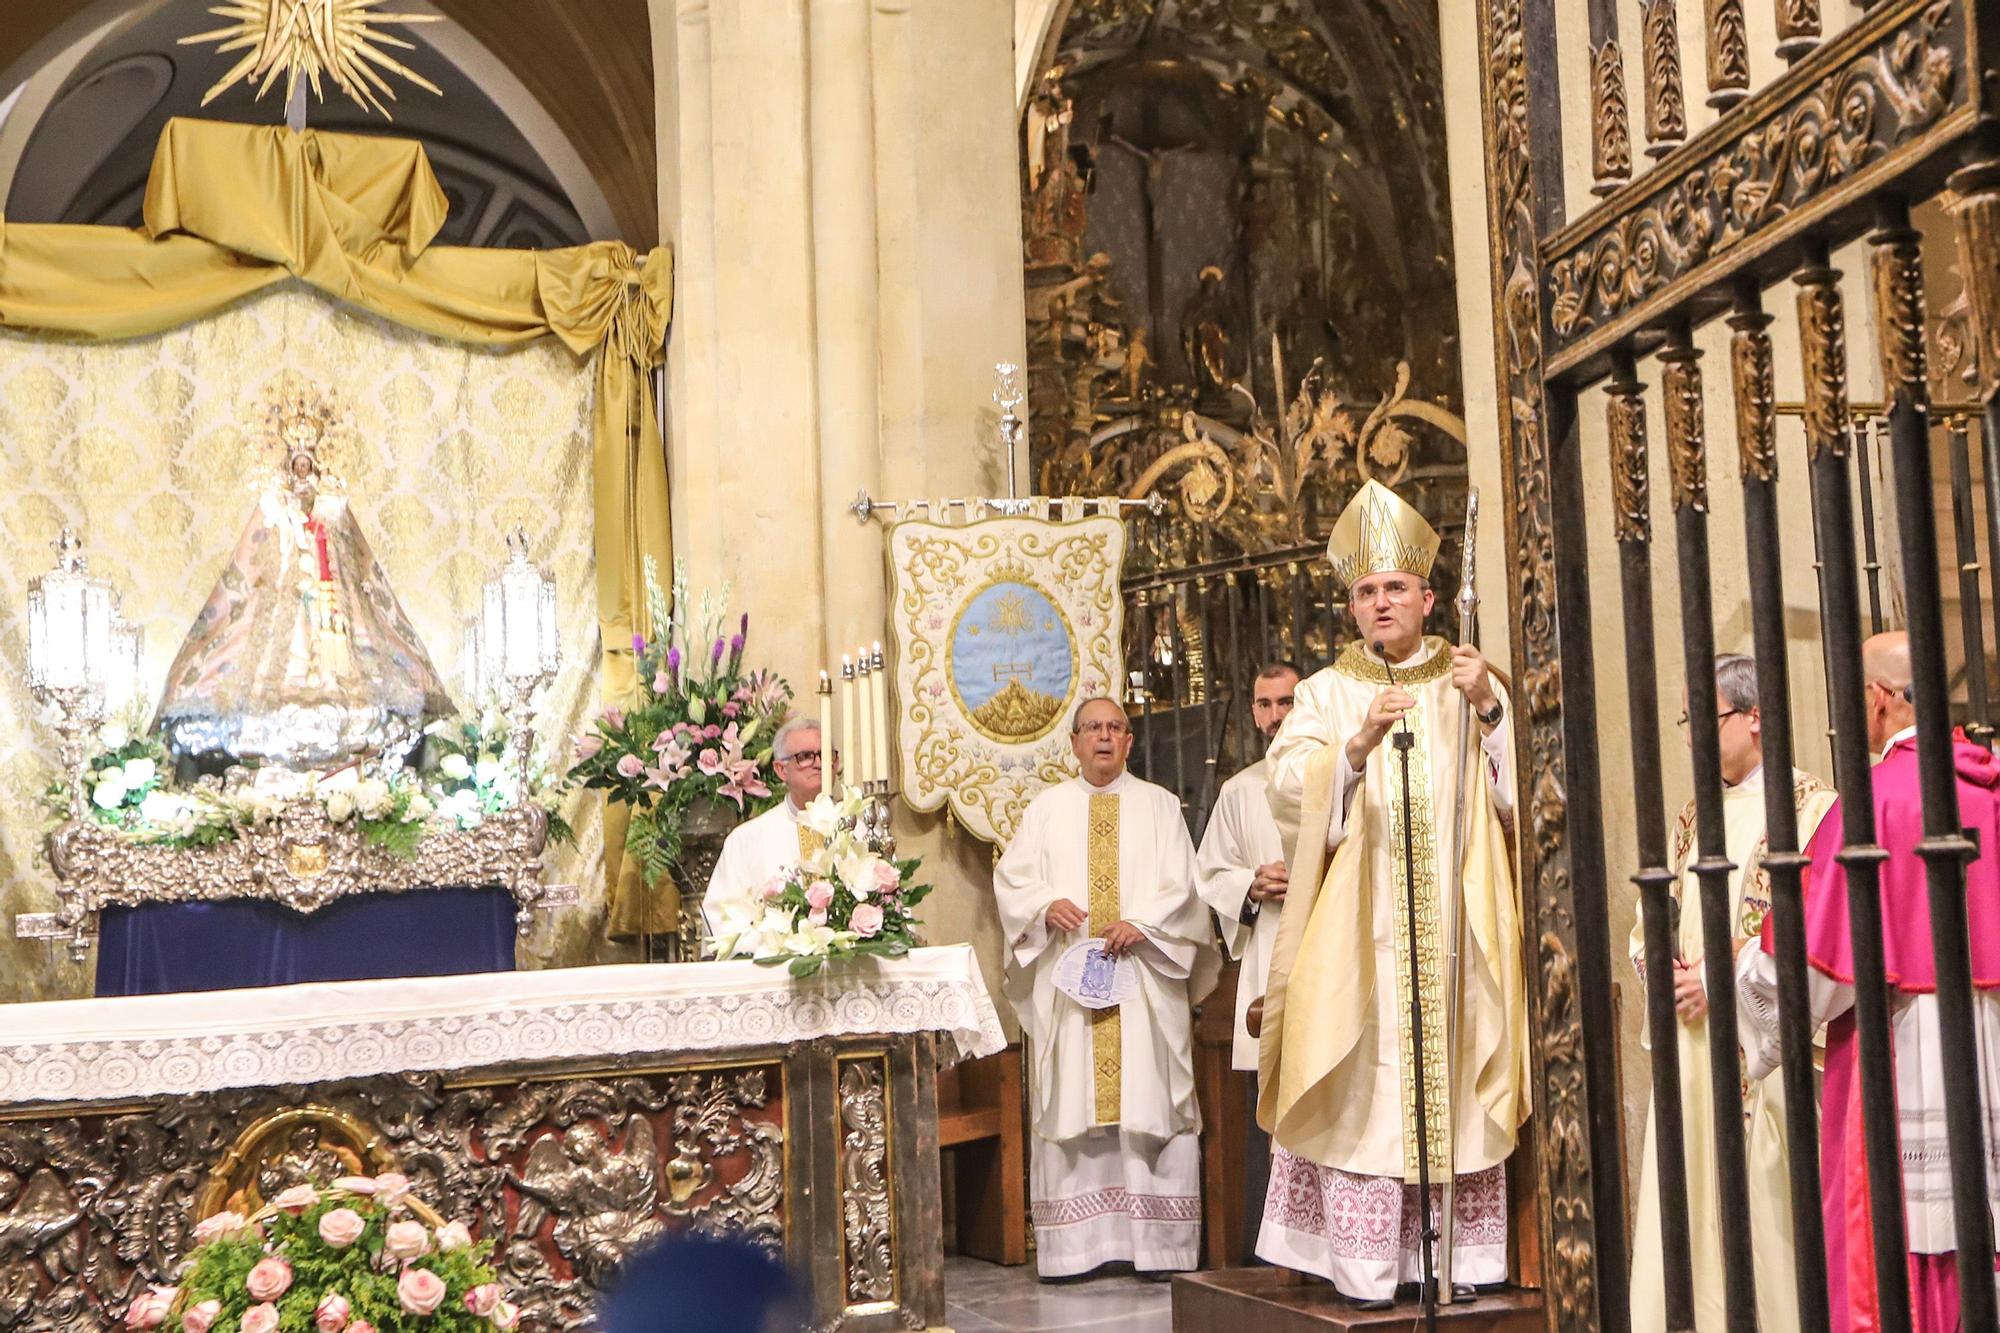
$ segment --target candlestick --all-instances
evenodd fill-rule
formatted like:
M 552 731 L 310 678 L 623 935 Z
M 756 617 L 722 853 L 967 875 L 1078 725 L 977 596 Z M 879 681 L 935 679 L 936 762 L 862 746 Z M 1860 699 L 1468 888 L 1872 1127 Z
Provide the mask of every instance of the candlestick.
M 873 644 L 871 661 L 873 690 L 873 713 L 876 724 L 876 745 L 872 758 L 871 775 L 886 785 L 893 784 L 894 778 L 889 762 L 891 730 L 887 702 L 887 675 L 880 640 Z
M 859 747 L 856 763 L 856 784 L 864 789 L 874 778 L 874 756 L 872 706 L 873 686 L 869 677 L 870 661 L 866 645 L 857 648 L 857 738 Z
M 841 790 L 857 781 L 855 774 L 856 758 L 855 669 L 851 658 L 844 654 L 842 658 L 840 701 L 840 718 L 841 734 L 840 759 L 846 770 L 840 774 L 835 790 Z
M 833 689 L 829 672 L 823 669 L 819 672 L 817 690 L 817 704 L 820 738 L 822 793 L 835 793 L 834 772 Z

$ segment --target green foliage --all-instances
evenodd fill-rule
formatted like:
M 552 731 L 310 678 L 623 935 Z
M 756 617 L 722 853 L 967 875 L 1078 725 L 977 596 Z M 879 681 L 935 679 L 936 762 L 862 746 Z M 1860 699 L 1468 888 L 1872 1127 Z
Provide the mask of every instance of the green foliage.
M 385 851 L 402 860 L 414 860 L 425 832 L 424 825 L 392 819 L 359 819 L 357 825 L 366 844 Z
M 434 1232 L 430 1251 L 407 1266 L 435 1272 L 445 1283 L 446 1295 L 433 1313 L 422 1317 L 405 1312 L 398 1297 L 398 1277 L 404 1266 L 384 1251 L 387 1226 L 410 1215 L 389 1212 L 371 1198 L 333 1192 L 295 1217 L 279 1212 L 263 1220 L 263 1238 L 248 1230 L 209 1242 L 194 1251 L 165 1330 L 180 1333 L 184 1312 L 210 1298 L 222 1305 L 213 1329 L 234 1333 L 244 1313 L 254 1305 L 245 1283 L 253 1267 L 268 1255 L 281 1257 L 292 1266 L 292 1285 L 276 1300 L 280 1333 L 313 1333 L 315 1309 L 328 1293 L 336 1292 L 348 1299 L 353 1320 L 368 1320 L 381 1333 L 495 1333 L 495 1321 L 472 1314 L 465 1304 L 466 1293 L 476 1286 L 499 1281 L 489 1261 L 490 1241 L 448 1253 L 436 1250 Z M 349 1247 L 335 1248 L 321 1239 L 318 1228 L 321 1217 L 341 1206 L 355 1210 L 367 1223 L 361 1237 Z

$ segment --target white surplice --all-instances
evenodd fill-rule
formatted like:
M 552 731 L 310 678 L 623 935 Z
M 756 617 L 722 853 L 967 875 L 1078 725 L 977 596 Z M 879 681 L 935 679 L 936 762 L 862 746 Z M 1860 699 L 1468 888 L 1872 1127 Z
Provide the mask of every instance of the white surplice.
M 1793 1272 L 1794 1230 L 1788 1172 L 1786 1114 L 1782 1078 L 1774 1072 L 1763 1079 L 1745 1079 L 1744 1109 L 1752 1230 L 1757 1242 L 1756 1278 L 1758 1319 L 1762 1333 L 1788 1333 L 1800 1326 Z M 1687 1023 L 1676 1016 L 1690 1256 L 1693 1263 L 1696 1329 L 1706 1331 L 1726 1328 L 1709 1043 L 1713 1014 Z M 1761 768 L 1724 792 L 1725 855 L 1732 866 L 1729 879 L 1732 938 L 1755 941 L 1769 912 L 1771 888 L 1766 868 L 1765 773 Z M 1665 1302 L 1654 1108 L 1649 1098 L 1637 1210 L 1632 1238 L 1631 1327 L 1638 1333 L 1665 1333 Z M 1672 896 L 1680 905 L 1676 944 L 1679 958 L 1698 964 L 1704 956 L 1700 884 L 1691 867 L 1697 850 L 1695 806 L 1690 800 L 1675 821 L 1671 844 Z M 1799 846 L 1807 844 L 1836 797 L 1833 789 L 1800 770 L 1791 776 Z M 1646 973 L 1643 914 L 1634 926 L 1628 950 L 1643 991 Z M 1734 1035 L 1734 1019 L 1724 1014 L 1722 1031 Z
M 1221 787 L 1198 851 L 1198 886 L 1201 897 L 1216 912 L 1230 957 L 1240 961 L 1231 1067 L 1255 1072 L 1259 1058 L 1258 1040 L 1247 1031 L 1249 1005 L 1263 995 L 1281 919 L 1282 900 L 1259 904 L 1249 901 L 1249 888 L 1256 867 L 1285 861 L 1282 839 L 1268 803 L 1266 762 L 1261 759 L 1230 777 Z
M 1191 1009 L 1212 987 L 1220 962 L 1194 883 L 1195 855 L 1177 799 L 1164 789 L 1123 773 L 1101 789 L 1077 778 L 1037 795 L 995 871 L 995 892 L 1007 947 L 1004 979 L 1030 1048 L 1031 1197 L 1040 1272 L 1047 1277 L 1079 1274 L 1111 1261 L 1129 1261 L 1142 1270 L 1192 1269 L 1198 1264 L 1200 1232 L 1199 1114 L 1194 1089 Z M 1146 936 L 1129 957 L 1137 967 L 1136 997 L 1097 1016 L 1056 989 L 1054 967 L 1070 947 L 1121 918 Z M 1045 912 L 1062 898 L 1091 914 L 1088 925 L 1062 934 L 1049 931 Z
M 729 899 L 747 897 L 750 891 L 773 877 L 787 873 L 800 864 L 803 856 L 802 833 L 812 836 L 802 823 L 802 814 L 788 797 L 778 805 L 738 826 L 726 838 L 701 907 L 708 936 L 712 938 L 721 932 L 720 904 Z

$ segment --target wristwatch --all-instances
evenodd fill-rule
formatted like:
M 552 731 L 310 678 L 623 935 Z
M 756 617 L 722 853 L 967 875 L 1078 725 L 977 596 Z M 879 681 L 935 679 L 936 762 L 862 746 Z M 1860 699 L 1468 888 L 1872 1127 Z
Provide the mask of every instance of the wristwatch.
M 1481 725 L 1489 727 L 1496 726 L 1504 716 L 1504 707 L 1501 702 L 1497 700 L 1489 712 L 1481 712 L 1474 714 Z

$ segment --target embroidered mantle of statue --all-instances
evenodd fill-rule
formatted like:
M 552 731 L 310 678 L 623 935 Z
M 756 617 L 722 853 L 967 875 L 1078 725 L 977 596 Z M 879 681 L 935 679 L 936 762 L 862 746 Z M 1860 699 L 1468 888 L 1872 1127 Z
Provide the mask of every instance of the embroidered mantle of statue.
M 326 456 L 338 423 L 330 406 L 309 391 L 293 391 L 269 410 L 266 421 L 284 470 L 260 495 L 232 554 L 173 661 L 157 720 L 169 749 L 206 767 L 233 763 L 300 770 L 329 770 L 365 756 L 392 754 L 415 743 L 427 719 L 452 712 L 446 691 L 367 541 Z

